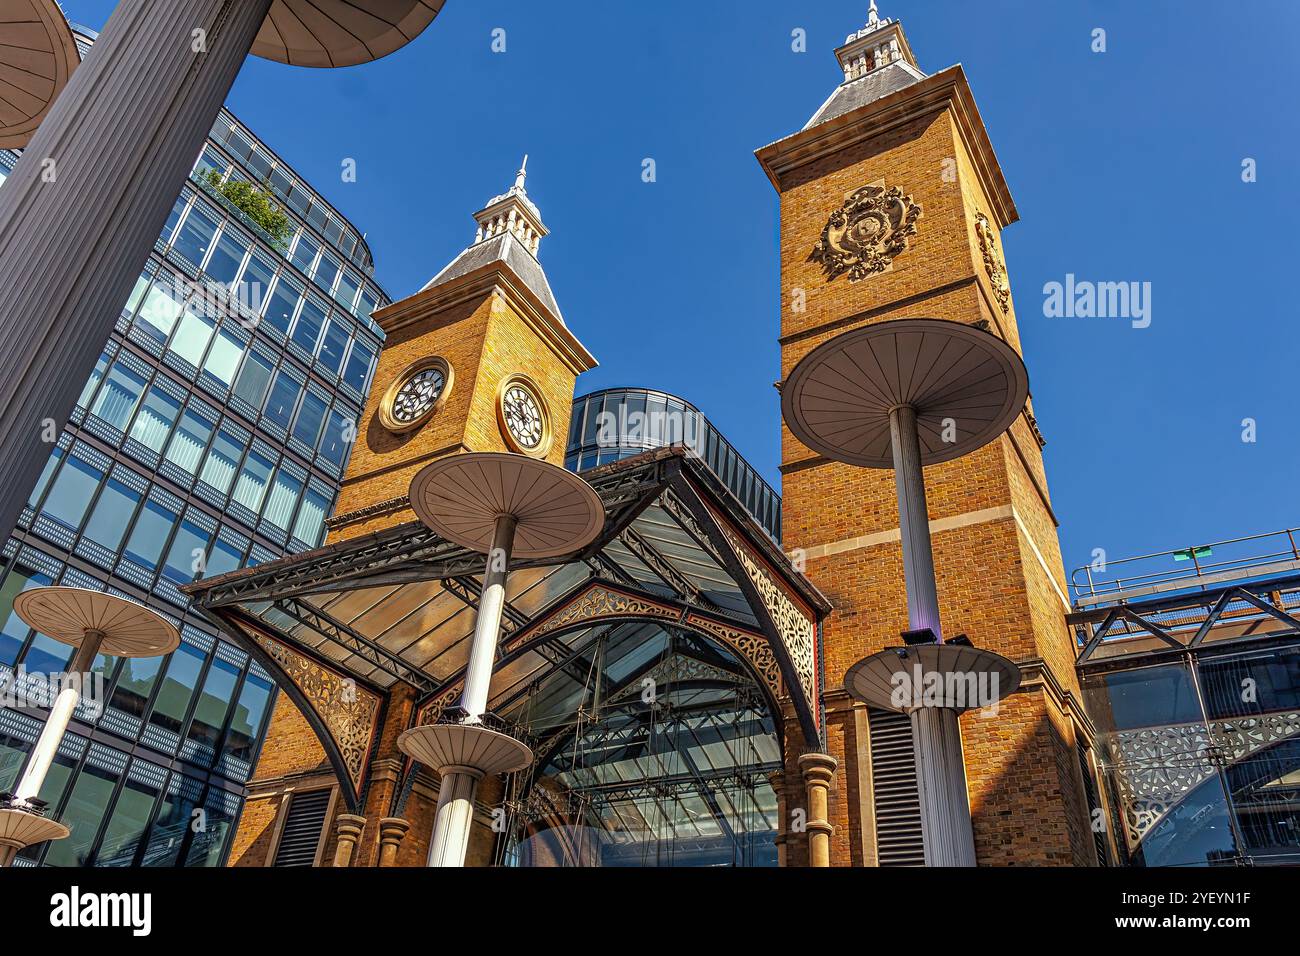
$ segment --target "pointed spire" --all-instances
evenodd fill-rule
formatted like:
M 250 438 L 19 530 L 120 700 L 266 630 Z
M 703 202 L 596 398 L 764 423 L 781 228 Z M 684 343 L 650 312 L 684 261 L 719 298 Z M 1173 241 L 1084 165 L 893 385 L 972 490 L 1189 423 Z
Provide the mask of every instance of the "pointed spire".
M 880 20 L 876 0 L 871 0 L 867 25 L 869 29 L 873 29 L 879 24 Z
M 549 233 L 541 219 L 540 211 L 528 196 L 525 187 L 528 157 L 526 153 L 512 187 L 506 192 L 493 198 L 475 216 L 478 226 L 475 243 L 483 242 L 506 233 L 513 235 L 529 253 L 536 257 L 541 239 Z

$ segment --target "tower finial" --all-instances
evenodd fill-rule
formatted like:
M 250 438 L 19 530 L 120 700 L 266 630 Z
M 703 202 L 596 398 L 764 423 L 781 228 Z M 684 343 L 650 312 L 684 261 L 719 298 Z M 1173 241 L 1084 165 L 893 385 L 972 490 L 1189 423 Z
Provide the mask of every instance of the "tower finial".
M 873 27 L 878 24 L 880 19 L 877 6 L 876 0 L 871 0 L 870 5 L 867 27 Z
M 520 168 L 517 172 L 514 189 L 524 191 L 527 171 L 528 154 L 525 154 Z

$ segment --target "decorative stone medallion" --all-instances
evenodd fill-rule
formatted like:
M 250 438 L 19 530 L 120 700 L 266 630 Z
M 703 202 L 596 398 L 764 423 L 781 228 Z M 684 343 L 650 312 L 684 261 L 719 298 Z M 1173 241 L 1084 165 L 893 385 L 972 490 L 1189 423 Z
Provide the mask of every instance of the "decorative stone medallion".
M 994 233 L 990 222 L 982 212 L 976 216 L 976 229 L 985 268 L 991 283 L 994 294 L 1003 312 L 1008 313 L 1011 291 L 1004 263 L 997 249 Z
M 883 181 L 861 188 L 847 195 L 843 206 L 832 213 L 808 261 L 820 262 L 829 282 L 846 272 L 850 281 L 854 282 L 888 270 L 896 257 L 906 250 L 909 237 L 916 235 L 916 222 L 922 214 L 921 206 L 897 187 L 885 187 Z

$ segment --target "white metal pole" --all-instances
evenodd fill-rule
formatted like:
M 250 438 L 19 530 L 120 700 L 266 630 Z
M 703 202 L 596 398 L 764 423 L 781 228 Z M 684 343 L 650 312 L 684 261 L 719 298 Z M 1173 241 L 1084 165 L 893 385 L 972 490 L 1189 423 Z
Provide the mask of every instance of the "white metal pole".
M 512 515 L 501 515 L 496 522 L 491 550 L 488 555 L 460 707 L 466 713 L 465 723 L 478 723 L 486 710 L 504 606 L 511 553 L 517 521 Z M 427 863 L 428 867 L 463 867 L 472 826 L 474 802 L 478 786 L 484 775 L 481 770 L 464 766 L 442 767 L 439 795 Z
M 477 788 L 484 775 L 482 771 L 471 767 L 457 767 L 443 768 L 427 864 L 430 867 L 463 867 L 466 859 L 468 842 L 472 826 L 473 809 Z
M 30 760 L 14 795 L 14 803 L 25 803 L 38 796 L 80 698 L 80 688 L 90 671 L 104 637 L 102 631 L 88 630 L 73 659 L 69 673 L 70 679 L 64 681 L 45 725 L 37 741 Z
M 477 722 L 486 710 L 504 606 L 508 570 L 517 520 L 513 516 L 503 515 L 497 519 L 491 551 L 488 557 L 460 706 L 469 715 L 468 720 Z
M 926 865 L 931 866 L 976 866 L 976 860 L 958 712 L 952 708 L 920 706 L 910 713 L 915 745 L 915 759 Z M 914 631 L 929 628 L 943 643 L 916 414 L 911 406 L 901 406 L 890 413 L 891 431 L 910 628 Z

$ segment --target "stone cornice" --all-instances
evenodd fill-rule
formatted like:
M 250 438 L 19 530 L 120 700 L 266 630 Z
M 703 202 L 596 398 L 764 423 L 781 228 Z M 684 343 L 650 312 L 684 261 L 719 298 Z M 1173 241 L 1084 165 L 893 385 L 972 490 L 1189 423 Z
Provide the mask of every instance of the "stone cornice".
M 778 192 L 783 192 L 790 175 L 808 164 L 852 146 L 878 137 L 903 124 L 949 109 L 959 133 L 971 157 L 982 186 L 992 205 L 992 213 L 999 229 L 1018 221 L 1018 213 L 977 107 L 962 66 L 958 64 L 849 112 L 794 134 L 758 150 L 756 156 Z
M 575 375 L 596 367 L 597 361 L 560 319 L 529 289 L 527 285 L 504 260 L 494 260 L 486 265 L 422 291 L 375 313 L 372 317 L 389 336 L 407 326 L 469 300 L 495 293 L 500 295 L 539 337 Z

